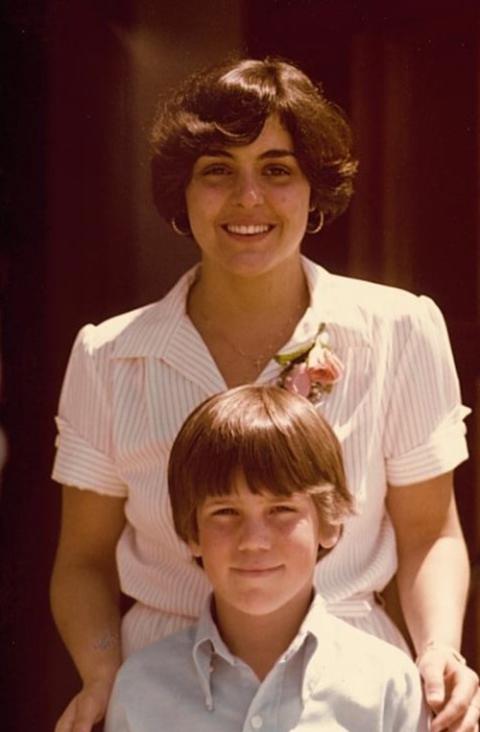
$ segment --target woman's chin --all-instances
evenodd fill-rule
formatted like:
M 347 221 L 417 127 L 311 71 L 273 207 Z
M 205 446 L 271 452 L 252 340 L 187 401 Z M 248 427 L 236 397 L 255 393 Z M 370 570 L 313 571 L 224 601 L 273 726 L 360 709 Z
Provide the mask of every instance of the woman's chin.
M 277 269 L 284 269 L 286 265 L 288 269 L 289 263 L 293 264 L 293 260 L 297 260 L 297 256 L 287 258 L 278 256 L 278 254 L 266 251 L 246 251 L 230 256 L 223 264 L 223 269 L 231 275 L 241 277 L 247 279 L 252 279 L 273 273 Z

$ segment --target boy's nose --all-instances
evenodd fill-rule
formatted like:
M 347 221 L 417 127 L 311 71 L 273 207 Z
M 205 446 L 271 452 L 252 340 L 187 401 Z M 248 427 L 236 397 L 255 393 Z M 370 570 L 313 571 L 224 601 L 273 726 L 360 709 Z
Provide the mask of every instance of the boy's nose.
M 257 520 L 249 520 L 244 522 L 239 532 L 238 547 L 240 551 L 251 550 L 262 550 L 269 549 L 272 543 L 271 532 L 265 521 L 256 519 Z

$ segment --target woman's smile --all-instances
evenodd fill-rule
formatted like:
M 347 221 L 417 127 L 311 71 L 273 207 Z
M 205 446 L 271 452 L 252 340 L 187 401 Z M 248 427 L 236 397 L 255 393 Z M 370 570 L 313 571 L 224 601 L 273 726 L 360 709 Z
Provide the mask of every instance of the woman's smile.
M 244 244 L 249 244 L 266 241 L 266 239 L 276 227 L 274 224 L 268 223 L 229 223 L 221 225 L 221 229 L 227 234 L 229 241 Z
M 228 234 L 235 237 L 239 237 L 239 241 L 246 238 L 249 240 L 257 237 L 261 238 L 273 231 L 274 225 L 270 224 L 262 224 L 246 223 L 244 224 L 224 224 L 222 227 Z

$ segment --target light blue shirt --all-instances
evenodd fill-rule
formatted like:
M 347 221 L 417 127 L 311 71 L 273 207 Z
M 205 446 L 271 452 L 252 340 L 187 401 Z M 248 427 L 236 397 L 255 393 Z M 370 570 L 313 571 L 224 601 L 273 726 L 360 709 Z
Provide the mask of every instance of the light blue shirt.
M 244 662 L 232 655 L 221 638 L 207 606 L 196 624 L 147 647 L 131 656 L 120 669 L 114 687 L 107 715 L 105 732 L 252 732 L 259 730 L 265 732 L 422 732 L 428 729 L 427 715 L 423 704 L 420 679 L 414 663 L 403 651 L 355 628 L 327 613 L 321 600 L 317 595 L 296 637 L 262 682 Z

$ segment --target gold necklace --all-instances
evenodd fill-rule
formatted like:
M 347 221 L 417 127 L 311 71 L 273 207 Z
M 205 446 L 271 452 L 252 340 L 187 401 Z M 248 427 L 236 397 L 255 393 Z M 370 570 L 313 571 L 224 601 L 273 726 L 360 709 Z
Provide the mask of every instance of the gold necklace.
M 204 312 L 203 309 L 196 308 L 197 314 L 211 333 L 222 340 L 239 356 L 246 361 L 250 361 L 258 372 L 264 362 L 268 361 L 278 352 L 278 348 L 282 346 L 284 340 L 278 345 L 271 341 L 268 345 L 268 350 L 264 350 L 260 353 L 254 355 L 248 353 L 234 343 L 223 333 L 214 327 L 211 317 Z M 295 310 L 295 313 L 287 319 L 282 329 L 282 333 L 298 322 L 308 306 L 308 298 L 305 303 L 301 301 L 304 299 L 300 297 L 300 301 Z M 199 274 L 198 272 L 196 278 L 189 292 L 189 298 L 195 286 L 199 281 Z
M 267 344 L 267 348 L 260 353 L 254 355 L 246 352 L 232 341 L 223 333 L 217 330 L 212 329 L 212 320 L 205 314 L 201 311 L 200 315 L 204 322 L 211 331 L 213 330 L 214 334 L 226 343 L 237 355 L 253 364 L 258 371 L 265 362 L 271 360 L 278 350 L 277 344 L 271 341 Z M 299 321 L 301 315 L 304 311 L 303 306 L 301 313 L 300 309 L 296 314 L 288 318 L 282 330 L 284 332 Z M 283 343 L 283 338 L 280 344 L 280 347 Z
M 270 344 L 269 349 L 255 356 L 247 353 L 237 346 L 226 337 L 222 334 L 220 334 L 221 337 L 234 352 L 245 360 L 250 361 L 258 371 L 262 365 L 265 361 L 269 361 L 276 351 L 272 344 Z

